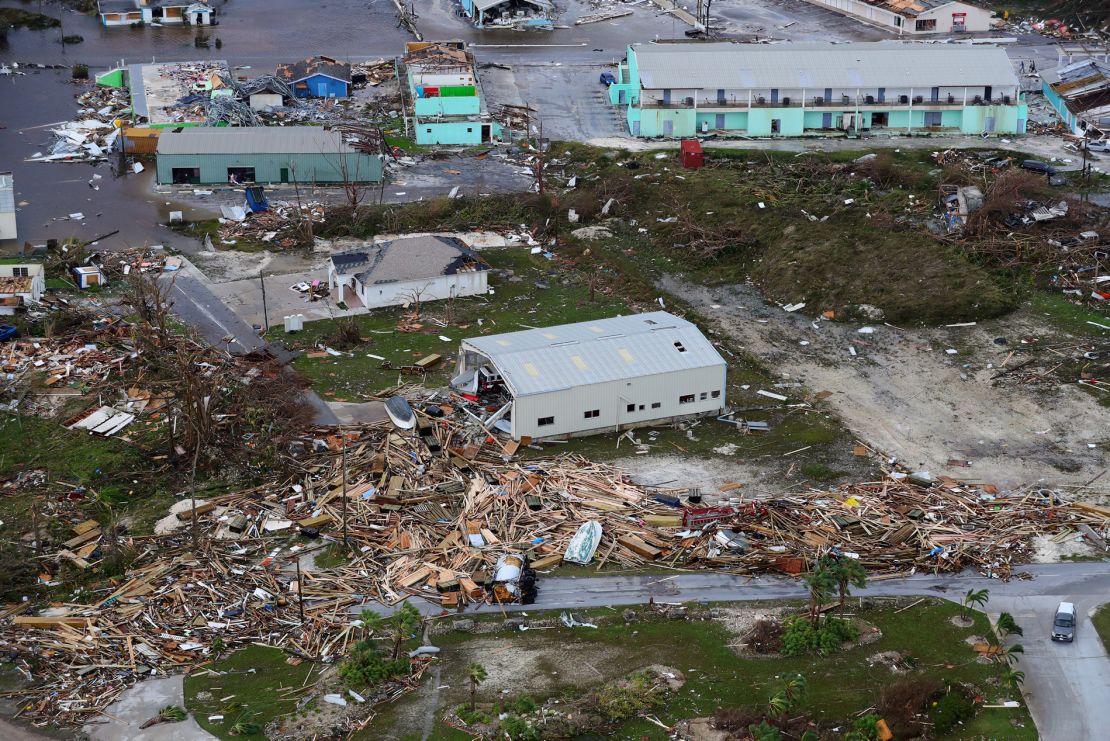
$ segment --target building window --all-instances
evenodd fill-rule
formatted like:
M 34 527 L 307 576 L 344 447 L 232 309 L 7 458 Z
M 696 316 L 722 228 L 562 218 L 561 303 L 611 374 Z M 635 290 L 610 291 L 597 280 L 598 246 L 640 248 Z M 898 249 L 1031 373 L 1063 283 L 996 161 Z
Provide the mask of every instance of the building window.
M 626 407 L 626 412 L 634 412 L 636 408 L 636 404 L 628 404 Z
M 638 411 L 642 411 L 645 409 L 644 405 L 639 405 L 638 409 L 640 410 Z
M 706 392 L 701 392 L 700 395 L 700 400 L 706 400 L 708 397 L 708 393 Z
M 467 133 L 471 133 L 473 132 L 473 128 L 472 127 L 468 127 L 467 129 Z
M 554 424 L 554 419 L 553 415 L 548 417 L 538 418 L 537 423 L 538 426 L 549 426 Z
M 657 409 L 661 408 L 661 403 L 659 402 L 653 402 L 651 406 L 652 409 Z
M 919 32 L 926 31 L 935 31 L 937 23 L 936 19 L 920 19 L 916 20 L 915 31 Z
M 600 411 L 595 409 L 596 410 L 589 410 L 584 412 L 584 418 L 595 418 L 599 417 Z M 541 423 L 542 425 L 542 420 Z
M 29 277 L 28 267 L 13 267 L 13 277 Z
M 719 390 L 715 390 L 711 393 L 711 397 L 715 399 L 720 397 L 721 393 L 721 391 Z
M 431 134 L 432 132 L 432 131 L 431 127 L 427 127 L 426 130 L 427 133 Z
M 687 404 L 695 402 L 695 394 L 689 394 L 680 396 L 679 401 L 680 404 Z
M 684 345 L 680 342 L 677 341 L 673 343 L 675 348 L 681 353 L 685 353 L 686 351 Z

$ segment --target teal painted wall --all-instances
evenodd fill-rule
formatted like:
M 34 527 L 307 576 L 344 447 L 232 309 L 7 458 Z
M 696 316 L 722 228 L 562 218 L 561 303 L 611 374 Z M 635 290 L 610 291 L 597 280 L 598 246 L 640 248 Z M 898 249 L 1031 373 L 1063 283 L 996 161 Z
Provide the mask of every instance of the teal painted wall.
M 468 97 L 445 97 L 419 98 L 415 99 L 415 112 L 418 118 L 459 115 L 478 115 L 480 111 L 480 98 L 476 96 Z
M 692 136 L 696 133 L 694 112 L 693 108 L 659 109 L 650 108 L 648 109 L 640 109 L 640 136 L 647 137 L 665 136 L 678 137 Z M 671 132 L 666 132 L 665 123 L 668 119 L 672 124 Z
M 437 123 L 418 121 L 415 125 L 416 143 L 420 145 L 473 145 L 483 143 L 482 136 L 483 121 L 441 122 Z M 501 128 L 499 124 L 488 123 L 484 124 L 491 127 L 491 135 L 497 139 L 501 134 Z
M 1077 134 L 1077 119 L 1067 108 L 1063 100 L 1052 88 L 1048 82 L 1042 81 L 1042 92 L 1047 100 L 1067 126 L 1070 131 Z
M 359 182 L 376 182 L 381 180 L 382 169 L 379 157 L 358 153 L 338 154 L 272 154 L 158 154 L 156 163 L 158 183 L 172 184 L 172 168 L 200 168 L 200 184 L 228 184 L 227 167 L 255 167 L 255 181 L 261 183 L 282 183 L 281 171 L 284 167 L 300 184 L 323 183 L 340 183 L 345 181 L 341 159 L 346 157 L 348 179 Z

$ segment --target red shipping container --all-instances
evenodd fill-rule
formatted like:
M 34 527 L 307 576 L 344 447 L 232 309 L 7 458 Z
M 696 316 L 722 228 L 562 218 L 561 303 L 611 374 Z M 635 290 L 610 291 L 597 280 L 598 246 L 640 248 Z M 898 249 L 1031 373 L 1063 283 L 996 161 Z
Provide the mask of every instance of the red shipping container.
M 704 157 L 701 145 L 698 140 L 682 140 L 680 144 L 680 160 L 683 167 L 689 169 L 694 169 L 701 168 L 704 164 Z

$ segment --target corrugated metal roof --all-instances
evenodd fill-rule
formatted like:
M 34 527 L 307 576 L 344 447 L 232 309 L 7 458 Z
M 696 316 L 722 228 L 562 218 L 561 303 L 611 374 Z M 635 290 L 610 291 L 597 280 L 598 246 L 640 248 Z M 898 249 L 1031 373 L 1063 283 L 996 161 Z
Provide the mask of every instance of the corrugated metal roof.
M 934 44 L 886 42 L 832 44 L 826 43 L 737 44 L 709 43 L 634 45 L 642 86 L 647 89 L 743 89 L 753 87 L 791 89 L 907 87 L 956 86 L 1017 86 L 1018 82 L 1006 52 L 1001 47 L 955 44 Z
M 476 350 L 490 359 L 517 397 L 547 393 L 580 386 L 691 369 L 726 365 L 725 361 L 694 324 L 666 312 L 652 312 L 462 340 L 464 349 Z
M 199 127 L 185 128 L 180 131 L 164 131 L 159 138 L 157 154 L 315 154 L 332 155 L 355 152 L 353 148 L 345 142 L 339 132 L 326 131 L 321 127 L 311 126 L 273 127 Z

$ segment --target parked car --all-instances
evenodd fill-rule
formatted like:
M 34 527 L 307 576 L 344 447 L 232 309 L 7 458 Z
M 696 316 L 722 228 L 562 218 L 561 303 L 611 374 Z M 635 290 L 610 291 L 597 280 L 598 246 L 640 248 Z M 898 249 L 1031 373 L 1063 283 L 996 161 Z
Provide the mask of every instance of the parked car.
M 616 82 L 616 78 L 612 73 L 608 72 L 602 72 L 600 76 L 600 82 L 608 87 Z
M 1052 176 L 1057 174 L 1056 168 L 1049 164 L 1038 160 L 1024 160 L 1021 165 L 1022 168 L 1032 171 L 1046 174 Z
M 6 341 L 11 340 L 18 336 L 18 331 L 16 327 L 11 325 L 0 325 L 0 341 Z
M 1085 140 L 1083 145 L 1088 151 L 1095 152 L 1105 152 L 1110 151 L 1110 143 L 1105 139 L 1101 139 L 1099 140 Z
M 1051 637 L 1053 641 L 1073 642 L 1076 625 L 1076 614 L 1074 604 L 1069 602 L 1061 602 L 1058 607 L 1055 614 Z

